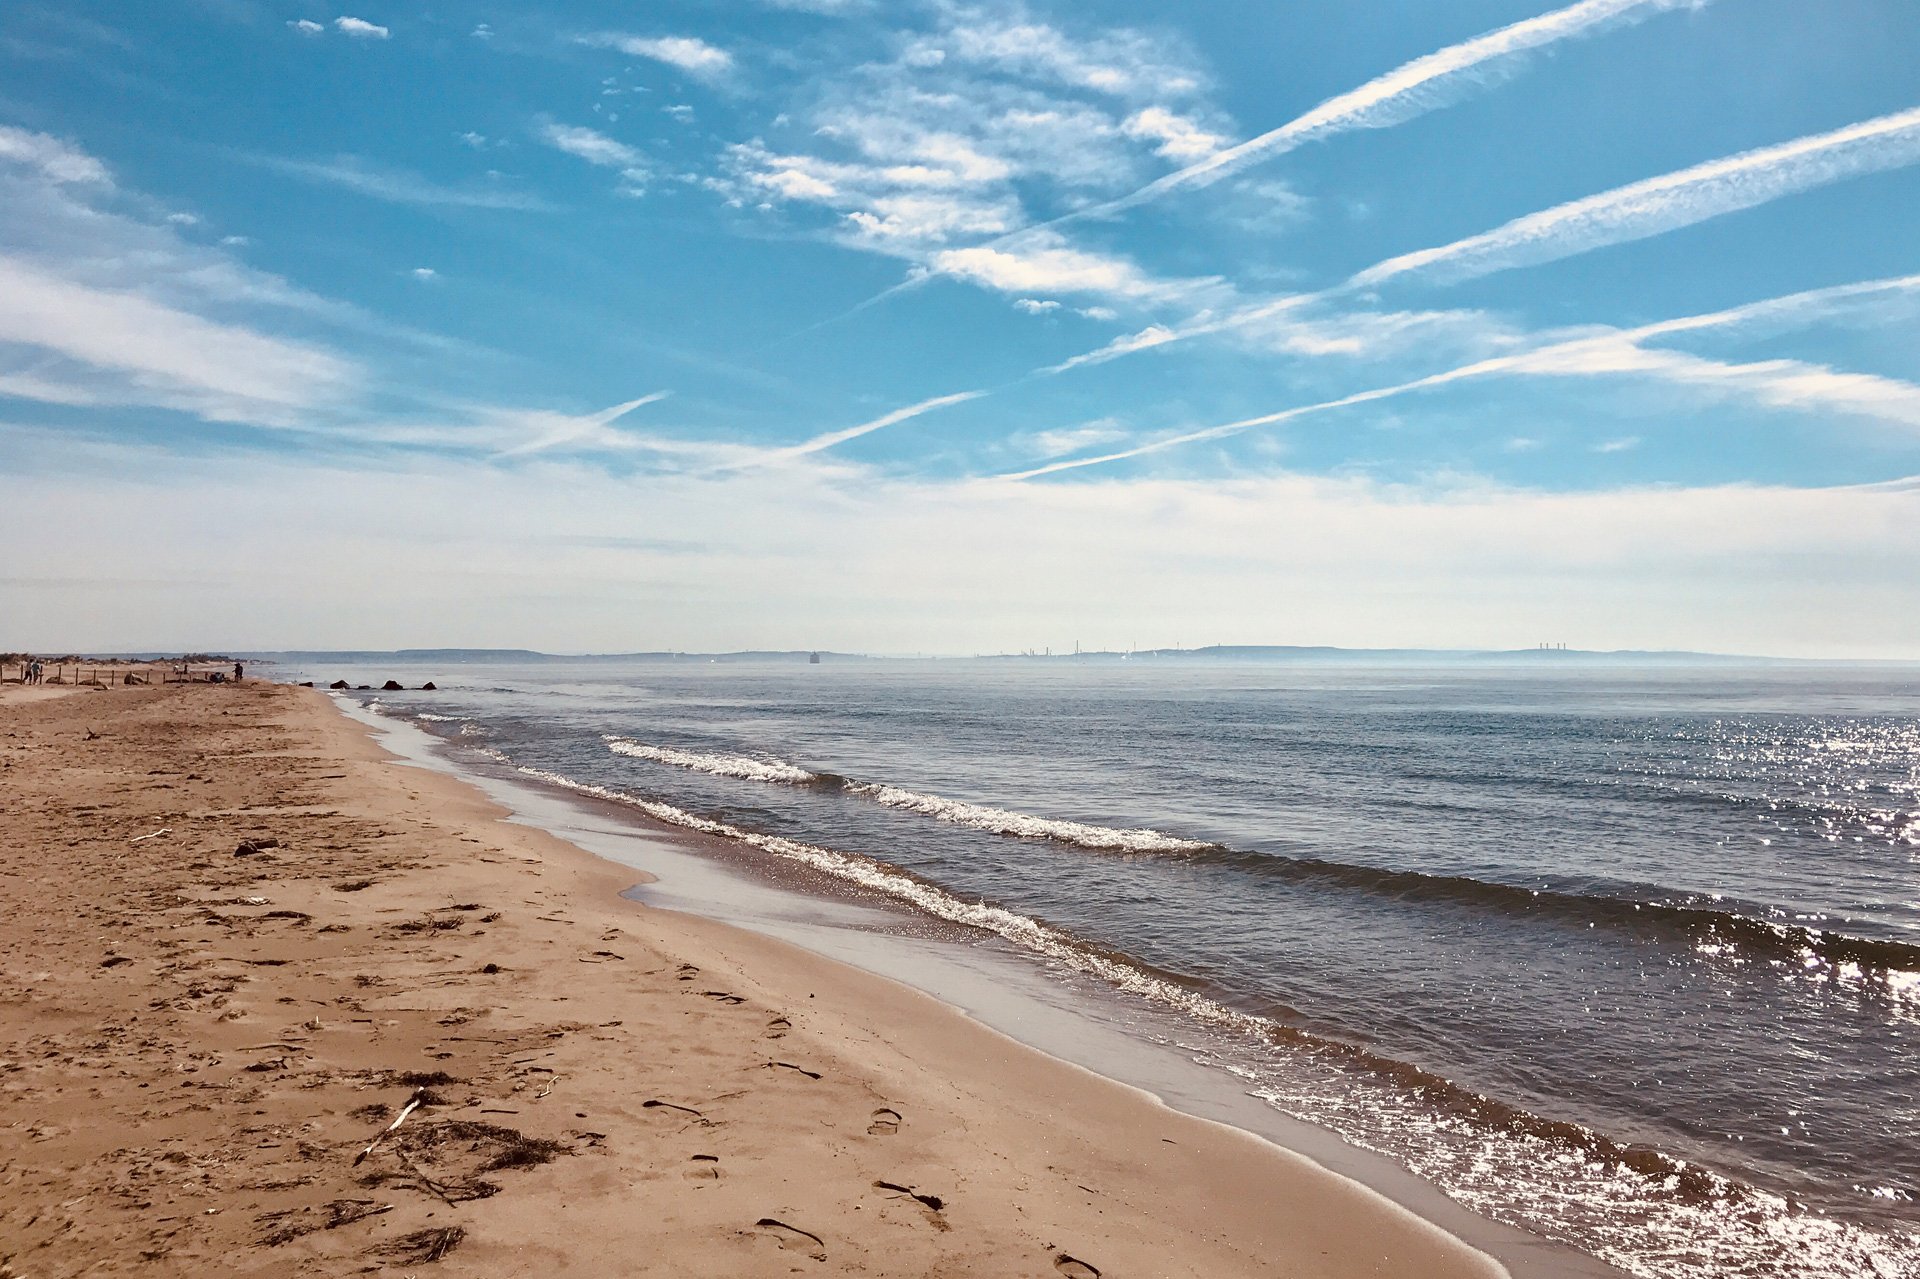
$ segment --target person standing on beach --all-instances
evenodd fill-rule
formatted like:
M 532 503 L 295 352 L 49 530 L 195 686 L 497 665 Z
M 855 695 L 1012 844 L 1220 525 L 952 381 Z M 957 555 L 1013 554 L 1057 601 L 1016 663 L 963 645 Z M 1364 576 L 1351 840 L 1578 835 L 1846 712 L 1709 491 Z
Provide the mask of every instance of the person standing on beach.
M 241 683 L 243 678 L 243 663 L 236 661 L 233 670 L 233 679 L 236 684 Z

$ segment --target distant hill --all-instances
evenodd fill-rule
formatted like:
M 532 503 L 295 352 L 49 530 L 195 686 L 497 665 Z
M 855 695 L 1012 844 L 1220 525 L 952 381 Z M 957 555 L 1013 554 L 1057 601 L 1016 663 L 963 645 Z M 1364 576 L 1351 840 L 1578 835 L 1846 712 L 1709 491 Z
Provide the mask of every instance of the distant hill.
M 1529 648 L 1508 650 L 1434 649 L 1275 645 L 1212 645 L 1195 648 L 1164 648 L 1129 651 L 953 655 L 931 660 L 1105 664 L 1127 662 L 1199 664 L 1318 665 L 1516 665 L 1551 667 L 1679 665 L 1800 665 L 1824 661 L 1673 650 L 1598 650 Z M 523 649 L 435 648 L 391 650 L 300 650 L 235 653 L 238 660 L 310 665 L 319 663 L 460 665 L 464 664 L 605 663 L 716 664 L 753 663 L 809 664 L 812 650 L 752 650 L 710 653 L 666 651 L 568 655 Z M 928 659 L 821 651 L 820 663 L 891 662 Z
M 237 655 L 246 660 L 292 663 L 334 662 L 364 664 L 387 662 L 441 664 L 627 662 L 690 663 L 699 662 L 764 662 L 809 663 L 812 650 L 754 650 L 723 653 L 693 653 L 668 651 L 567 655 L 520 649 L 438 648 L 389 650 L 302 650 L 258 651 Z M 820 660 L 836 662 L 878 660 L 859 655 L 820 651 Z

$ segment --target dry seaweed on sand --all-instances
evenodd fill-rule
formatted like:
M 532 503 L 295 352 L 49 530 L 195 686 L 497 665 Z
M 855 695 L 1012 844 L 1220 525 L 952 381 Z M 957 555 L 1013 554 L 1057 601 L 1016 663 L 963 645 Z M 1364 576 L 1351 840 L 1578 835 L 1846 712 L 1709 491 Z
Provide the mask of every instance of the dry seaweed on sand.
M 425 1264 L 438 1261 L 454 1250 L 464 1238 L 466 1230 L 458 1225 L 417 1231 L 401 1237 L 374 1250 L 396 1264 L 407 1265 Z
M 370 1200 L 339 1199 L 321 1205 L 264 1213 L 256 1219 L 256 1224 L 267 1227 L 267 1232 L 258 1241 L 261 1246 L 277 1246 L 311 1233 L 333 1229 L 392 1210 L 393 1205 Z
M 480 1173 L 545 1164 L 567 1149 L 562 1143 L 528 1136 L 510 1128 L 478 1121 L 453 1119 L 423 1124 L 398 1136 L 393 1144 L 405 1154 L 446 1161 L 464 1154 L 476 1160 L 475 1172 Z

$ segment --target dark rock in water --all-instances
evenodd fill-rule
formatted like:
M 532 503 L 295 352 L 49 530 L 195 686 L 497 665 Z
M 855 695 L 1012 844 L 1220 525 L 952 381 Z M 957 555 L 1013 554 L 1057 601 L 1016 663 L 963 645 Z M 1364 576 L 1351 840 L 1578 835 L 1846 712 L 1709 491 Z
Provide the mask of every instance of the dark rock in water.
M 397 680 L 389 679 L 381 687 L 383 691 L 403 691 L 403 686 Z
M 371 685 L 361 685 L 357 687 L 356 691 L 371 691 Z
M 420 691 L 437 691 L 437 685 L 430 681 L 420 686 Z
M 327 686 L 334 690 L 345 690 L 350 687 L 347 681 L 342 679 L 338 679 Z
M 308 688 L 312 688 L 315 686 L 313 681 L 303 681 L 300 686 Z

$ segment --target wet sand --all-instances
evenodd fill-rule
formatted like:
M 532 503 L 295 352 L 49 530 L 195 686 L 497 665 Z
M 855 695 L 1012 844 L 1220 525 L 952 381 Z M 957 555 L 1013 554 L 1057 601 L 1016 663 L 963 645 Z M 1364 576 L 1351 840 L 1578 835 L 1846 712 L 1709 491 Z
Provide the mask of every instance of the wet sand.
M 499 820 L 501 810 L 458 780 L 398 765 L 317 692 L 255 683 L 91 690 L 32 700 L 0 687 L 0 904 L 9 943 L 0 962 L 0 1275 L 412 1272 L 430 1263 L 442 1274 L 1330 1276 L 1501 1274 L 1485 1257 L 1356 1184 L 1237 1130 L 1172 1112 L 1150 1097 L 1021 1046 L 906 987 L 736 928 L 623 900 L 635 874 L 544 833 Z

